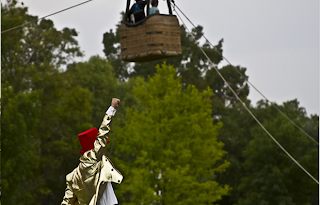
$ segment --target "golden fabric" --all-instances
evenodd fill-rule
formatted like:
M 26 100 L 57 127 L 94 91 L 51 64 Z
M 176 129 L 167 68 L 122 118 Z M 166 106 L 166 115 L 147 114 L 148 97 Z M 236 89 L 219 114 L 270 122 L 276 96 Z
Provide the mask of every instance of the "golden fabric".
M 112 119 L 111 115 L 106 114 L 103 119 L 103 121 L 99 129 L 99 132 L 97 138 L 94 143 L 94 148 L 86 152 L 81 156 L 79 166 L 66 176 L 66 181 L 67 187 L 65 191 L 65 195 L 61 204 L 62 205 L 96 205 L 103 193 L 105 189 L 108 181 L 109 182 L 121 183 L 123 177 L 119 171 L 115 169 L 111 161 L 103 154 L 105 151 L 105 147 L 107 143 L 108 135 L 110 131 L 110 126 Z

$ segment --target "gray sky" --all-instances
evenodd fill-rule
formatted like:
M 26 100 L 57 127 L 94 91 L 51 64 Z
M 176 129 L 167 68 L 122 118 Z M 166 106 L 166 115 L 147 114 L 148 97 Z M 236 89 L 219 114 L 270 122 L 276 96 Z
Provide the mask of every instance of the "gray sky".
M 223 37 L 223 55 L 234 65 L 239 65 L 247 68 L 247 74 L 251 83 L 257 88 L 270 100 L 279 104 L 285 101 L 296 99 L 300 102 L 300 106 L 305 107 L 308 114 L 319 114 L 319 0 L 204 0 L 200 1 L 182 0 L 175 0 L 176 3 L 195 25 L 203 26 L 205 35 L 215 46 Z M 95 0 L 51 17 L 57 28 L 61 29 L 65 27 L 74 28 L 79 32 L 78 40 L 81 48 L 85 53 L 84 61 L 93 55 L 104 56 L 102 40 L 105 32 L 115 28 L 115 24 L 120 20 L 120 12 L 125 10 L 126 1 Z M 23 0 L 25 6 L 29 7 L 29 13 L 41 17 L 80 3 L 86 0 Z M 249 97 L 252 101 L 253 105 L 263 97 L 251 87 Z M 165 1 L 159 0 L 159 8 L 161 13 L 168 13 Z M 223 62 L 219 67 L 227 63 Z M 189 30 L 192 25 L 188 24 Z

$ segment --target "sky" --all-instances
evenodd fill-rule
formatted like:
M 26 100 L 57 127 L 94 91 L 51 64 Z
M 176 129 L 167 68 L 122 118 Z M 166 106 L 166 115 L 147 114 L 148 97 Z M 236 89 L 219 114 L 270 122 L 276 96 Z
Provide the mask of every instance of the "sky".
M 319 114 L 319 0 L 313 0 L 229 0 L 204 0 L 200 1 L 182 0 L 175 0 L 176 5 L 183 11 L 194 24 L 203 26 L 206 38 L 214 45 L 224 38 L 223 54 L 233 65 L 247 68 L 247 74 L 251 83 L 271 101 L 279 104 L 291 100 L 296 99 L 300 102 L 300 106 L 306 108 L 307 114 Z M 125 0 L 112 1 L 108 0 L 94 0 L 80 6 L 49 17 L 54 23 L 56 28 L 60 30 L 65 27 L 74 28 L 79 32 L 77 39 L 86 56 L 81 60 L 85 61 L 94 55 L 104 56 L 103 51 L 103 34 L 111 29 L 115 30 L 115 26 L 120 20 L 120 12 L 125 10 L 126 4 Z M 86 1 L 72 0 L 18 0 L 29 8 L 29 14 L 41 17 Z M 249 97 L 254 107 L 263 97 L 251 87 Z M 168 13 L 168 9 L 164 0 L 159 0 L 160 13 Z M 227 62 L 222 62 L 218 67 L 225 66 Z M 191 29 L 191 24 L 185 24 Z M 184 23 L 188 21 L 183 18 Z

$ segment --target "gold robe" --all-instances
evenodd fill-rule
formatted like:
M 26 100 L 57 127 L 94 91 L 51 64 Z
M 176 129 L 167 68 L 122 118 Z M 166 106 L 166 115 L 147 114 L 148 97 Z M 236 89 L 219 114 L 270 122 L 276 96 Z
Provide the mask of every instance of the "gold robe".
M 96 205 L 106 188 L 107 182 L 121 183 L 123 178 L 120 172 L 115 168 L 110 160 L 104 154 L 109 132 L 110 132 L 110 126 L 112 119 L 112 115 L 106 114 L 103 119 L 101 126 L 100 126 L 98 135 L 94 143 L 94 148 L 86 152 L 81 156 L 79 166 L 66 176 L 66 182 L 67 186 L 63 200 L 61 205 Z

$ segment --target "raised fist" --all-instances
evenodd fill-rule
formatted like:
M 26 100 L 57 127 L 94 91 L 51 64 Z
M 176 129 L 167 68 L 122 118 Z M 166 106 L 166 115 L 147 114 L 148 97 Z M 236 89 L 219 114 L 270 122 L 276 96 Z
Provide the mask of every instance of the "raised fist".
M 117 108 L 120 104 L 120 100 L 116 98 L 113 98 L 111 104 L 112 107 L 116 109 L 117 109 Z

